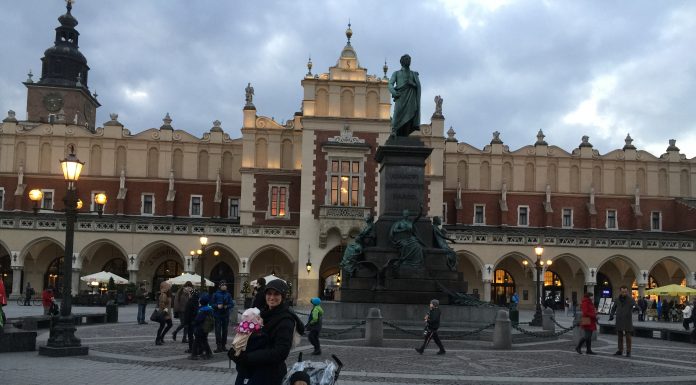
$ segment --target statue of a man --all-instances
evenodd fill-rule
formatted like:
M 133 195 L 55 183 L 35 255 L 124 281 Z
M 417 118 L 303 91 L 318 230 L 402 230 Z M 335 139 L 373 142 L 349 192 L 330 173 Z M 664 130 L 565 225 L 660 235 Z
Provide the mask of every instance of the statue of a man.
M 354 239 L 354 241 L 348 244 L 345 250 L 339 267 L 351 275 L 356 269 L 358 260 L 362 255 L 364 246 L 369 242 L 368 238 L 374 238 L 374 216 L 370 214 L 365 218 L 366 225 Z
M 249 82 L 247 86 L 245 89 L 245 98 L 246 106 L 253 106 L 253 101 L 254 89 Z
M 440 249 L 445 250 L 447 254 L 447 265 L 451 271 L 456 271 L 457 265 L 457 256 L 455 252 L 447 243 L 447 241 L 454 243 L 454 239 L 448 237 L 445 229 L 440 227 L 441 225 L 441 221 L 440 217 L 436 216 L 432 218 L 433 224 L 433 237 L 435 246 Z
M 419 130 L 420 120 L 420 101 L 421 87 L 418 76 L 418 72 L 410 71 L 411 57 L 406 54 L 401 57 L 400 61 L 402 68 L 392 74 L 388 84 L 388 88 L 393 97 L 395 106 L 392 121 L 392 132 L 391 136 L 409 136 L 414 130 Z
M 415 219 L 409 220 L 410 213 L 407 209 L 403 210 L 403 215 L 401 219 L 393 224 L 390 230 L 390 240 L 399 251 L 400 255 L 394 266 L 398 267 L 402 265 L 411 266 L 422 266 L 424 261 L 423 248 L 424 244 L 418 237 L 416 231 L 415 224 L 422 215 L 422 207 Z

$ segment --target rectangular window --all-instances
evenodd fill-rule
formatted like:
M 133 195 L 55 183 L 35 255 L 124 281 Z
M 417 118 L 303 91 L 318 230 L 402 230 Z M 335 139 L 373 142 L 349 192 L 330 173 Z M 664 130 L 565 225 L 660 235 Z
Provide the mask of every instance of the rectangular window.
M 4 188 L 0 188 L 0 211 L 4 210 L 5 193 Z
M 105 205 L 100 205 L 96 203 L 96 195 L 102 193 L 106 193 L 103 191 L 92 191 L 90 196 L 91 198 L 90 207 L 89 211 L 95 212 L 99 211 L 100 208 L 103 213 Z
M 569 208 L 564 208 L 562 211 L 562 227 L 565 228 L 572 228 L 573 226 L 573 210 Z
M 154 215 L 155 209 L 155 205 L 154 194 L 153 194 L 146 193 L 141 195 L 141 214 L 144 215 Z
M 330 189 L 329 204 L 336 206 L 361 206 L 361 193 L 360 189 L 362 176 L 361 173 L 361 161 L 345 159 L 331 159 L 330 164 L 329 173 Z
M 239 198 L 229 198 L 228 203 L 228 218 L 233 219 L 238 219 L 239 217 Z
M 189 215 L 192 217 L 198 217 L 202 216 L 202 196 L 200 195 L 191 195 L 190 200 L 190 206 Z
M 654 231 L 660 231 L 662 230 L 661 221 L 661 212 L 657 211 L 653 211 L 651 214 L 651 230 Z
M 54 190 L 47 190 L 43 189 L 45 190 L 41 190 L 43 194 L 43 198 L 41 204 L 41 209 L 52 210 L 53 208 L 54 194 Z
M 277 218 L 287 218 L 288 192 L 289 187 L 280 185 L 270 185 L 270 217 Z
M 606 228 L 609 229 L 616 229 L 618 228 L 617 221 L 617 214 L 616 210 L 607 210 L 606 215 Z
M 529 207 L 527 206 L 518 206 L 518 226 L 529 226 Z
M 485 225 L 485 205 L 475 205 L 474 208 L 474 216 L 473 223 L 477 225 Z

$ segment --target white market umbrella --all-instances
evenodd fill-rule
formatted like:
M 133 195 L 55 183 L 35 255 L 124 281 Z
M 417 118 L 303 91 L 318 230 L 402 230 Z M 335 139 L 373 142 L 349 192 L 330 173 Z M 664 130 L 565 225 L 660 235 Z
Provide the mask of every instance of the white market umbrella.
M 197 274 L 183 273 L 182 275 L 168 279 L 167 282 L 173 285 L 184 285 L 188 280 L 195 286 L 200 286 L 201 276 Z M 214 286 L 214 284 L 210 279 L 205 279 L 206 286 Z
M 90 283 L 96 281 L 100 283 L 104 283 L 108 284 L 112 277 L 115 284 L 126 284 L 130 282 L 124 278 L 109 272 L 102 271 L 97 273 L 92 274 L 81 277 L 80 280 Z
M 264 278 L 266 282 L 267 283 L 274 280 L 280 280 L 284 282 L 286 282 L 286 281 L 274 275 L 269 275 L 265 277 Z M 257 285 L 257 280 L 253 280 L 255 281 L 251 281 L 250 284 L 252 287 L 256 287 Z

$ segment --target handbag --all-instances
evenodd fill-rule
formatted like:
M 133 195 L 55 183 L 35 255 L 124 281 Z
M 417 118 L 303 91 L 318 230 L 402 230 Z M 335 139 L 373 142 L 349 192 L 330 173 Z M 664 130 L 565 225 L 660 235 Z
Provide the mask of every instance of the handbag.
M 580 322 L 580 326 L 590 326 L 592 322 L 590 317 L 582 316 Z
M 150 317 L 150 321 L 156 322 L 160 322 L 162 315 L 159 309 L 154 309 L 154 310 Z

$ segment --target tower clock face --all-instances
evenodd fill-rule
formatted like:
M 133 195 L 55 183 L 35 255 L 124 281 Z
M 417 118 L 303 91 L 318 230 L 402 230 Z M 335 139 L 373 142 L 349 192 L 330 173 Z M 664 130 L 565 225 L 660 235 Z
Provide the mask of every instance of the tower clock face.
M 60 110 L 63 106 L 64 102 L 62 95 L 54 92 L 55 93 L 50 93 L 44 96 L 43 101 L 45 108 L 50 112 L 56 112 Z

